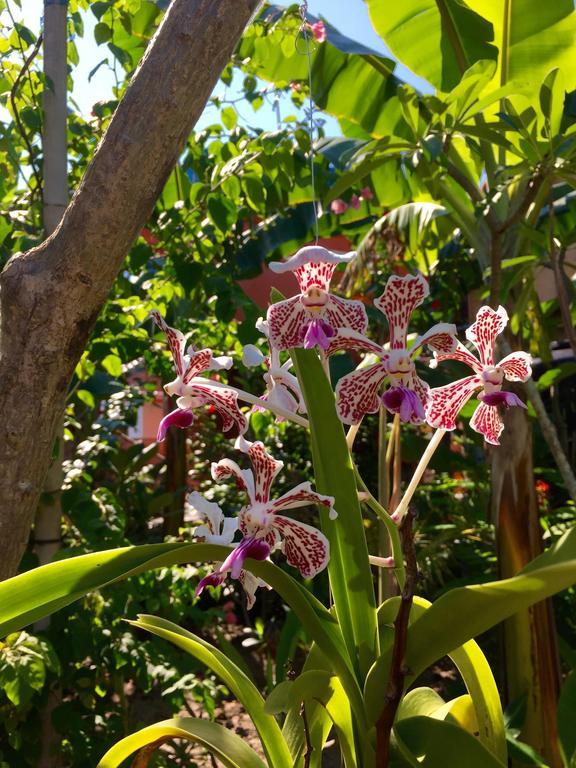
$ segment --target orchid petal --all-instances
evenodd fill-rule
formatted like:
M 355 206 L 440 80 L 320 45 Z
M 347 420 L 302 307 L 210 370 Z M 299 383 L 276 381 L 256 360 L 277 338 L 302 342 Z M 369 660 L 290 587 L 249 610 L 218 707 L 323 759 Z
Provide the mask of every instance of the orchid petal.
M 354 371 L 340 379 L 336 388 L 336 404 L 339 417 L 346 424 L 358 424 L 365 414 L 378 411 L 380 404 L 378 396 L 378 391 L 387 374 L 384 362 L 379 362 L 366 368 Z
M 299 410 L 300 403 L 292 394 L 282 382 L 278 382 L 273 379 L 266 398 L 267 402 L 273 407 L 278 406 L 289 413 L 296 414 Z M 283 417 L 277 416 L 276 421 L 284 421 Z
M 313 527 L 280 515 L 275 515 L 273 523 L 274 528 L 279 532 L 283 539 L 282 548 L 288 563 L 298 569 L 303 578 L 312 578 L 327 566 L 329 559 L 329 543 L 327 538 L 319 531 Z
M 168 344 L 170 348 L 176 370 L 179 376 L 182 377 L 184 372 L 185 337 L 182 332 L 167 325 L 165 321 L 158 311 L 150 311 L 150 316 L 158 327 L 163 331 L 166 336 Z
M 255 488 L 254 477 L 252 471 L 248 469 L 241 469 L 235 461 L 225 458 L 217 462 L 211 463 L 211 474 L 213 479 L 218 483 L 225 479 L 233 477 L 236 481 L 238 488 L 246 492 L 251 504 L 255 504 Z
M 320 318 L 314 318 L 307 324 L 305 334 L 303 340 L 303 345 L 304 349 L 311 349 L 317 346 L 324 351 L 328 348 L 331 338 L 335 337 L 336 331 L 331 325 Z
M 418 349 L 426 345 L 434 351 L 440 353 L 448 354 L 456 350 L 458 342 L 456 338 L 457 333 L 457 329 L 454 324 L 444 323 L 438 323 L 433 326 L 423 335 L 417 338 L 410 350 L 411 355 Z
M 486 366 L 492 366 L 494 361 L 494 350 L 496 338 L 505 328 L 508 322 L 508 315 L 504 307 L 499 306 L 497 311 L 486 305 L 480 308 L 477 313 L 475 322 L 466 330 L 466 338 L 474 344 L 478 350 L 481 363 Z
M 217 370 L 219 366 L 212 367 L 214 363 L 211 349 L 203 349 L 198 351 L 194 351 L 190 349 L 188 353 L 184 358 L 184 373 L 182 377 L 183 384 L 188 384 L 192 378 L 210 369 Z
M 261 333 L 268 338 L 269 336 L 269 328 L 268 323 L 266 319 L 262 317 L 259 317 L 255 324 L 255 328 Z
M 434 352 L 434 358 L 429 362 L 429 367 L 436 368 L 439 362 L 442 362 L 446 360 L 456 360 L 465 364 L 477 373 L 481 373 L 483 370 L 483 366 L 477 358 L 463 345 L 459 342 L 457 342 L 456 347 L 451 353 L 442 353 Z
M 293 271 L 299 283 L 301 293 L 305 293 L 309 288 L 315 286 L 328 291 L 334 269 L 341 263 L 349 263 L 356 255 L 355 251 L 345 254 L 337 254 L 321 246 L 314 245 L 301 248 L 298 252 L 285 262 L 273 262 L 269 264 L 270 269 L 277 273 Z
M 282 510 L 307 506 L 312 504 L 326 506 L 329 510 L 329 515 L 330 519 L 335 519 L 337 514 L 333 507 L 334 503 L 334 498 L 330 496 L 324 495 L 313 491 L 310 482 L 303 482 L 277 499 L 272 502 L 271 505 L 275 512 Z
M 206 499 L 203 495 L 196 491 L 192 491 L 187 497 L 188 505 L 208 524 L 202 528 L 207 528 L 209 535 L 218 537 L 221 533 L 222 523 L 224 519 L 224 515 L 219 505 Z M 199 533 L 200 527 L 195 529 L 195 535 L 205 535 Z
M 255 492 L 254 499 L 256 503 L 263 502 L 268 502 L 270 494 L 270 490 L 273 480 L 284 465 L 282 461 L 275 460 L 265 449 L 263 443 L 258 441 L 251 444 L 248 450 L 248 454 L 253 467 L 255 483 Z
M 269 329 L 269 336 L 271 345 L 280 351 L 301 345 L 304 333 L 303 329 L 309 318 L 300 300 L 300 295 L 274 304 L 268 308 L 267 317 Z
M 216 357 L 212 357 L 209 363 L 207 370 L 216 371 L 224 369 L 228 370 L 232 367 L 233 363 L 233 358 L 230 356 L 218 356 Z
M 507 391 L 494 391 L 496 392 L 482 393 L 477 397 L 484 403 L 491 406 L 501 406 L 506 408 L 515 407 L 519 407 L 527 409 L 526 405 L 515 393 Z
M 497 367 L 502 369 L 507 380 L 514 382 L 525 382 L 532 375 L 532 371 L 531 367 L 532 359 L 531 355 L 521 351 L 517 351 L 508 355 L 499 362 Z
M 345 299 L 329 294 L 328 301 L 325 311 L 325 316 L 331 326 L 336 330 L 343 328 L 349 328 L 359 333 L 365 333 L 368 324 L 368 320 L 365 307 L 361 301 Z
M 258 367 L 264 363 L 266 359 L 266 357 L 256 345 L 248 344 L 243 347 L 242 358 L 243 364 L 247 367 Z
M 393 275 L 389 278 L 382 296 L 375 300 L 374 304 L 386 317 L 389 323 L 390 349 L 404 349 L 406 345 L 408 326 L 411 317 L 416 307 L 420 305 L 429 294 L 429 286 L 422 274 L 401 276 Z
M 336 336 L 331 339 L 329 346 L 326 352 L 329 356 L 339 351 L 346 351 L 353 350 L 361 352 L 371 353 L 382 358 L 385 354 L 381 346 L 360 333 L 349 328 L 340 328 Z
M 429 425 L 435 428 L 440 428 L 452 431 L 456 426 L 455 420 L 459 412 L 475 391 L 483 386 L 480 376 L 474 375 L 451 383 L 442 387 L 430 389 L 428 393 L 428 401 L 426 407 L 426 419 Z
M 263 580 L 257 577 L 249 571 L 242 570 L 239 576 L 239 580 L 246 595 L 246 606 L 249 611 L 254 606 L 255 602 L 255 593 L 257 588 L 262 587 L 269 587 Z
M 235 390 L 217 386 L 211 386 L 210 379 L 204 380 L 196 380 L 193 385 L 189 386 L 189 396 L 194 397 L 203 398 L 204 404 L 213 406 L 222 419 L 222 431 L 227 432 L 235 427 L 239 433 L 243 434 L 248 429 L 248 423 L 245 416 L 239 408 L 237 394 Z M 198 382 L 206 381 L 202 384 Z
M 493 445 L 499 445 L 499 438 L 504 428 L 504 425 L 499 415 L 497 407 L 481 402 L 475 411 L 470 421 L 470 427 L 475 431 L 483 435 L 486 442 Z
M 246 537 L 233 550 L 227 557 L 220 567 L 220 573 L 230 572 L 232 578 L 237 579 L 240 575 L 246 559 L 251 558 L 257 560 L 264 560 L 270 555 L 270 548 L 266 541 L 252 537 Z
M 413 390 L 406 387 L 399 386 L 390 388 L 382 395 L 382 402 L 385 408 L 390 412 L 399 414 L 402 422 L 418 424 L 425 421 L 425 413 L 424 406 L 421 399 Z
M 167 432 L 170 427 L 175 426 L 181 429 L 186 429 L 193 423 L 194 419 L 192 411 L 187 409 L 176 408 L 162 419 L 159 426 L 156 438 L 157 442 L 162 442 L 165 438 Z

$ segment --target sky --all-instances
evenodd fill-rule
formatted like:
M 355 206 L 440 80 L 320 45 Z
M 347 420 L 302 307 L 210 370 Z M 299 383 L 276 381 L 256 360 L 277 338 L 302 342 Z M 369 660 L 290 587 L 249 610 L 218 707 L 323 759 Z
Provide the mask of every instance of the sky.
M 98 46 L 94 39 L 95 16 L 89 9 L 84 15 L 84 37 L 76 39 L 80 62 L 74 73 L 74 86 L 72 97 L 82 115 L 88 116 L 95 102 L 109 99 L 114 81 L 113 73 L 103 65 L 88 82 L 88 75 L 108 53 L 105 45 Z M 307 0 L 310 15 L 322 17 L 348 36 L 384 55 L 394 58 L 372 27 L 364 0 Z M 278 122 L 278 114 L 271 105 L 266 104 L 255 114 L 248 105 L 241 105 L 241 120 L 265 129 L 274 129 Z M 36 32 L 40 29 L 44 0 L 22 0 L 22 14 L 24 23 Z M 395 74 L 422 90 L 429 91 L 430 87 L 399 64 Z M 214 107 L 208 107 L 196 127 L 201 128 L 217 120 L 218 110 Z M 329 135 L 336 135 L 340 133 L 337 121 L 329 116 L 325 116 L 325 132 Z M 294 107 L 287 97 L 279 105 L 281 118 L 294 113 Z M 215 89 L 215 94 L 224 95 L 224 87 L 221 82 Z M 226 94 L 228 99 L 236 96 L 234 85 Z

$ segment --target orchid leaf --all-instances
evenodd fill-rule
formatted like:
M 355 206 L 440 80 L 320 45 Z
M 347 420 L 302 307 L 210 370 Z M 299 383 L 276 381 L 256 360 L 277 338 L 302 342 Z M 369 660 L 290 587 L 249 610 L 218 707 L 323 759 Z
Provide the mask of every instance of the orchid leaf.
M 290 752 L 274 717 L 266 711 L 264 699 L 248 676 L 223 653 L 198 636 L 162 618 L 146 615 L 139 615 L 138 619 L 130 623 L 134 626 L 148 631 L 173 643 L 195 657 L 219 677 L 246 709 L 260 737 L 267 759 L 272 766 L 291 768 L 292 762 Z
M 333 496 L 338 517 L 331 521 L 326 512 L 321 510 L 322 528 L 330 542 L 331 554 L 328 568 L 336 613 L 351 657 L 360 664 L 358 671 L 363 677 L 376 657 L 378 650 L 378 641 L 374 587 L 369 563 L 367 546 L 353 469 L 342 423 L 336 413 L 334 393 L 316 353 L 312 350 L 294 349 L 293 357 L 305 400 L 310 422 L 312 448 L 317 492 Z
M 223 763 L 226 768 L 266 768 L 264 763 L 244 739 L 222 726 L 210 721 L 197 718 L 178 718 L 154 724 L 126 737 L 113 746 L 104 756 L 98 764 L 97 768 L 118 768 L 131 755 L 142 750 L 151 754 L 162 744 L 173 739 L 181 739 L 200 744 Z

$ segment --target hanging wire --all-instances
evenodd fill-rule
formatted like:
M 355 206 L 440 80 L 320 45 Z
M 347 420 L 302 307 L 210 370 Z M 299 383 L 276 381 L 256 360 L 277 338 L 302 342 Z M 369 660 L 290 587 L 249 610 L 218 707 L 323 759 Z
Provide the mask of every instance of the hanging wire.
M 319 228 L 318 209 L 316 197 L 315 175 L 314 158 L 315 160 L 314 145 L 314 104 L 312 94 L 312 72 L 309 25 L 307 19 L 308 7 L 307 0 L 303 0 L 299 8 L 301 23 L 296 40 L 295 45 L 297 53 L 303 53 L 307 56 L 308 68 L 309 102 L 308 112 L 309 124 L 308 130 L 310 145 L 310 153 L 309 151 L 311 173 L 312 201 L 314 213 L 315 231 L 315 244 L 317 245 L 319 241 Z M 298 42 L 301 35 L 304 39 L 305 43 L 305 52 L 299 50 Z

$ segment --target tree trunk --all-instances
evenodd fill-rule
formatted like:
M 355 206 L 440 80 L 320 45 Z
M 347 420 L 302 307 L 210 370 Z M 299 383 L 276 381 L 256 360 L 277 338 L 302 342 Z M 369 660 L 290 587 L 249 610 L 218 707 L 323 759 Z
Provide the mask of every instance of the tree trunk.
M 0 415 L 0 579 L 14 574 L 23 552 L 50 459 L 56 427 L 63 412 L 69 383 L 95 322 L 133 240 L 147 220 L 160 193 L 243 30 L 259 0 L 174 0 L 147 50 L 56 232 L 37 248 L 12 257 L 0 276 Z
M 187 462 L 187 451 L 186 430 L 171 428 L 166 435 L 166 466 L 165 487 L 166 491 L 173 494 L 171 501 L 164 510 L 163 529 L 164 536 L 178 536 L 179 530 L 184 524 L 184 505 L 188 471 Z M 172 398 L 165 397 L 167 413 L 172 410 Z
M 543 756 L 550 768 L 563 768 L 558 746 L 556 713 L 559 690 L 559 665 L 553 614 L 550 601 L 545 601 L 515 615 L 504 623 L 505 660 L 507 697 L 510 703 L 526 696 L 526 718 L 520 738 L 538 751 Z M 492 507 L 496 528 L 499 570 L 501 579 L 514 576 L 543 549 L 534 484 L 532 453 L 532 432 L 530 422 L 525 412 L 519 408 L 510 408 L 505 415 L 505 429 L 501 437 L 501 445 L 494 449 L 492 465 L 493 496 Z

